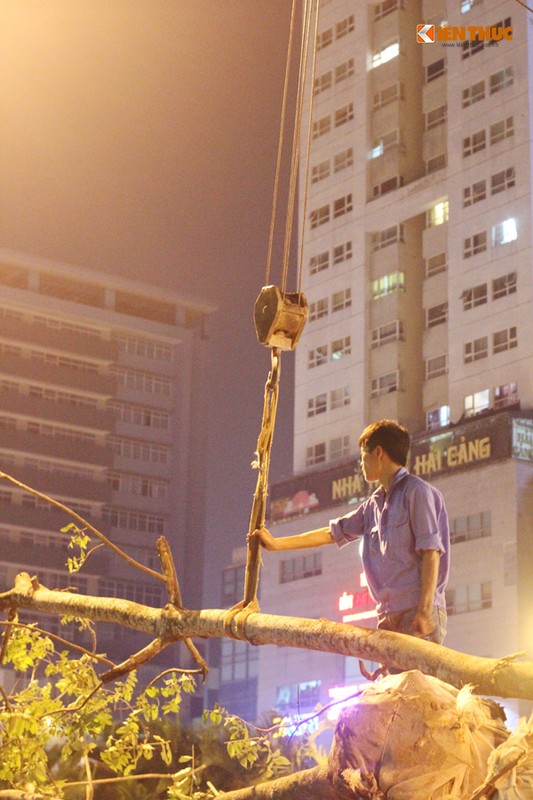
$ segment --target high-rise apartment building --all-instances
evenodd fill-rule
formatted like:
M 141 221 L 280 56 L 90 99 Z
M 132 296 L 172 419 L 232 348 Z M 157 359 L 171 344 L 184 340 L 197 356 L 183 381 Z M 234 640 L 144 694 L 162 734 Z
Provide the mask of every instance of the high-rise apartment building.
M 314 84 L 305 104 L 312 134 L 308 187 L 301 169 L 300 211 L 306 215 L 303 239 L 304 288 L 310 307 L 309 320 L 296 351 L 293 478 L 271 487 L 271 526 L 276 536 L 317 528 L 352 508 L 370 492 L 357 470 L 357 438 L 366 423 L 383 418 L 398 418 L 413 434 L 411 468 L 445 492 L 452 528 L 452 569 L 448 596 L 450 648 L 493 657 L 522 650 L 533 654 L 533 623 L 525 610 L 531 606 L 533 475 L 533 282 L 531 224 L 533 206 L 531 148 L 533 113 L 529 65 L 533 51 L 529 13 L 516 2 L 495 0 L 321 0 Z M 372 625 L 373 606 L 366 590 L 356 546 L 340 555 L 334 547 L 305 554 L 266 554 L 262 575 L 262 606 L 266 612 L 319 616 Z M 303 692 L 325 704 L 360 676 L 353 658 L 260 649 L 258 708 L 295 709 Z
M 152 568 L 160 569 L 155 542 L 164 533 L 175 555 L 184 601 L 191 607 L 201 607 L 204 522 L 205 393 L 202 389 L 205 351 L 204 322 L 213 309 L 203 302 L 143 283 L 4 251 L 0 253 L 0 456 L 1 470 L 73 508 L 135 559 Z M 166 602 L 163 584 L 134 569 L 106 548 L 91 554 L 79 575 L 66 573 L 68 535 L 59 531 L 71 519 L 42 500 L 4 481 L 0 487 L 0 582 L 3 591 L 11 586 L 17 571 L 34 573 L 47 588 L 72 586 L 84 593 L 130 599 L 158 607 Z M 101 625 L 98 647 L 112 658 L 123 658 L 145 642 L 141 635 Z M 43 626 L 57 630 L 58 620 L 46 620 Z

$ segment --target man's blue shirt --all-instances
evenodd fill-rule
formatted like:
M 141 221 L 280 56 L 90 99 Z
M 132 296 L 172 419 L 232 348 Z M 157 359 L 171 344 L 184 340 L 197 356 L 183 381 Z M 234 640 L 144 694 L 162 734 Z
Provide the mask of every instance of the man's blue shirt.
M 441 553 L 435 599 L 433 604 L 445 608 L 444 590 L 448 579 L 449 565 L 449 530 L 447 514 L 442 494 L 427 482 L 409 473 L 405 468 L 401 468 L 394 477 L 387 492 L 381 486 L 360 506 L 353 512 L 330 522 L 332 536 L 339 547 L 363 536 L 362 562 L 370 593 L 377 605 L 378 614 L 398 612 L 417 606 L 420 600 L 421 586 L 421 550 L 436 550 Z

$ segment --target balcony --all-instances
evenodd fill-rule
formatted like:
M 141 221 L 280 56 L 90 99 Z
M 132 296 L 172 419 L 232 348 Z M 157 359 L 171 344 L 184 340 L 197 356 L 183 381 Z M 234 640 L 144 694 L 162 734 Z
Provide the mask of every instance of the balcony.
M 107 479 L 99 481 L 94 479 L 76 476 L 61 475 L 54 471 L 45 471 L 32 467 L 21 468 L 17 467 L 13 469 L 13 476 L 30 487 L 49 495 L 56 497 L 69 498 L 73 500 L 106 503 L 110 503 L 111 491 Z
M 14 504 L 2 503 L 0 507 L 0 521 L 1 525 L 32 530 L 40 530 L 52 533 L 58 533 L 62 527 L 73 521 L 73 518 L 64 512 L 52 506 L 48 508 L 35 508 Z M 102 520 L 89 519 L 88 521 L 105 535 L 109 537 L 109 526 Z M 34 563 L 39 560 L 39 553 L 26 552 L 24 562 Z M 13 558 L 6 559 L 7 554 L 3 550 L 1 558 L 13 562 Z M 9 485 L 5 482 L 1 482 L 4 488 Z M 96 558 L 96 554 L 90 558 Z
M 40 455 L 52 458 L 63 459 L 83 464 L 88 464 L 108 467 L 112 465 L 113 455 L 111 450 L 102 445 L 98 445 L 92 442 L 80 441 L 63 437 L 56 437 L 41 435 L 13 429 L 3 429 L 1 433 L 1 445 L 3 450 L 7 450 L 24 453 L 30 455 Z
M 116 391 L 116 379 L 111 375 L 95 373 L 47 364 L 36 360 L 22 358 L 18 355 L 7 353 L 2 355 L 0 370 L 0 375 L 16 380 L 24 379 L 33 383 L 64 387 L 76 392 L 85 392 L 107 398 L 114 396 Z
M 23 344 L 33 345 L 39 348 L 70 355 L 77 358 L 85 357 L 103 362 L 110 363 L 116 361 L 118 357 L 118 345 L 112 341 L 86 335 L 81 332 L 52 328 L 37 322 L 32 323 L 6 318 L 0 318 L 0 338 L 18 345 Z
M 0 406 L 4 414 L 11 414 L 35 418 L 48 422 L 54 422 L 106 432 L 111 432 L 114 428 L 116 418 L 114 412 L 93 407 L 70 404 L 66 402 L 49 400 L 38 397 L 27 395 L 11 390 L 0 390 Z

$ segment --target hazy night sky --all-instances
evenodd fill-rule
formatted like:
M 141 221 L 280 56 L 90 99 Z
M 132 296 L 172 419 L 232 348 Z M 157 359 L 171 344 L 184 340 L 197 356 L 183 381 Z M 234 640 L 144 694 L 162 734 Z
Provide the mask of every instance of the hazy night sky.
M 0 0 L 0 247 L 155 283 L 215 303 L 220 309 L 208 325 L 211 343 L 208 490 L 210 564 L 215 580 L 209 602 L 218 605 L 219 566 L 229 560 L 232 547 L 244 543 L 256 474 L 250 467 L 260 426 L 264 386 L 271 353 L 256 342 L 252 319 L 253 304 L 264 278 L 291 0 Z M 292 355 L 284 357 L 281 392 L 271 474 L 274 478 L 291 470 Z

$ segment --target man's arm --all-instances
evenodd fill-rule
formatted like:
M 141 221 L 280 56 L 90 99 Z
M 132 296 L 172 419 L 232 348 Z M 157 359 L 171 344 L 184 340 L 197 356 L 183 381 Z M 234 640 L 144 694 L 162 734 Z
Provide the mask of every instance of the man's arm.
M 293 550 L 318 547 L 323 545 L 330 544 L 334 542 L 329 526 L 310 531 L 297 535 L 276 538 L 265 528 L 261 528 L 256 530 L 247 536 L 248 541 L 253 537 L 259 538 L 261 544 L 266 550 L 273 551 Z
M 412 631 L 415 636 L 426 636 L 431 634 L 435 628 L 435 624 L 433 616 L 433 606 L 438 577 L 440 554 L 439 550 L 423 550 L 421 553 L 422 560 L 421 575 L 421 593 L 417 612 L 413 619 L 412 626 Z

